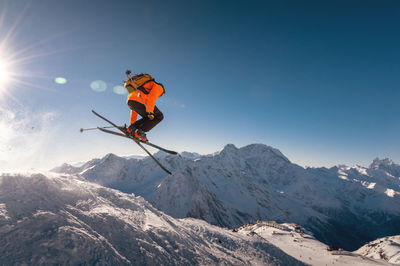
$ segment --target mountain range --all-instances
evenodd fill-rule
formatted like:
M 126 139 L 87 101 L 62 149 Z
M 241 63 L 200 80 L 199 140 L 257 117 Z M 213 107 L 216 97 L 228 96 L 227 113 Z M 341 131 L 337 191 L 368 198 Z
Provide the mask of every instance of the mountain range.
M 2 265 L 334 265 L 390 265 L 387 260 L 394 261 L 399 250 L 394 247 L 386 250 L 383 244 L 377 252 L 385 255 L 376 259 L 370 257 L 376 255 L 367 248 L 374 245 L 365 246 L 366 250 L 354 252 L 340 251 L 329 251 L 326 245 L 316 240 L 312 233 L 297 225 L 289 223 L 279 224 L 273 221 L 265 221 L 243 225 L 232 230 L 211 225 L 204 221 L 192 218 L 176 219 L 157 209 L 141 197 L 105 187 L 86 180 L 82 176 L 74 174 L 36 173 L 11 174 L 3 172 L 0 176 L 0 260 Z
M 34 174 L 0 174 L 0 260 L 2 265 L 223 265 L 305 265 L 266 241 L 226 230 L 210 225 L 203 221 L 191 219 L 177 220 L 156 209 L 142 198 L 107 188 L 85 180 L 79 176 L 67 175 L 32 173 Z
M 367 242 L 382 237 L 400 234 L 400 166 L 389 159 L 375 159 L 369 167 L 340 165 L 330 168 L 304 168 L 293 163 L 278 150 L 263 144 L 253 144 L 240 148 L 228 143 L 221 151 L 203 156 L 193 153 L 185 153 L 180 156 L 172 156 L 160 153 L 154 155 L 172 171 L 172 175 L 165 174 L 150 158 L 138 159 L 128 159 L 109 154 L 100 159 L 94 159 L 78 167 L 65 164 L 52 170 L 53 172 L 78 175 L 89 181 L 125 192 L 141 196 L 159 210 L 175 218 L 191 217 L 201 219 L 221 227 L 234 228 L 246 223 L 262 220 L 297 223 L 313 233 L 317 239 L 328 245 L 340 247 L 349 250 L 356 250 Z

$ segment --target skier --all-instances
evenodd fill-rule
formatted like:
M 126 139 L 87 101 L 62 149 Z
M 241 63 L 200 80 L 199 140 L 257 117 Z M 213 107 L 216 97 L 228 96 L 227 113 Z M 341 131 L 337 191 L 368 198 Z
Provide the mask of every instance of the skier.
M 149 131 L 162 121 L 164 117 L 162 112 L 157 107 L 155 104 L 157 99 L 162 96 L 165 92 L 163 85 L 156 82 L 152 76 L 148 74 L 140 74 L 131 76 L 131 71 L 127 69 L 126 73 L 128 80 L 124 83 L 124 87 L 128 90 L 129 94 L 127 98 L 127 104 L 131 110 L 130 117 L 130 125 L 127 129 L 129 134 L 146 142 L 148 141 L 146 134 Z M 137 120 L 138 113 L 143 118 Z

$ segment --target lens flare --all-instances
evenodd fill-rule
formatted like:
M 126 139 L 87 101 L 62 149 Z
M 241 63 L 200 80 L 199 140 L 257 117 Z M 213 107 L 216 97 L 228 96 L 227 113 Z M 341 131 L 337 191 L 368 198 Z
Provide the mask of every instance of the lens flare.
M 123 95 L 127 93 L 126 89 L 122 86 L 118 85 L 119 86 L 115 86 L 113 89 L 114 93 L 121 95 Z
M 107 85 L 104 81 L 100 80 L 96 80 L 92 82 L 91 82 L 90 86 L 92 90 L 98 92 L 102 92 L 106 90 L 107 89 Z
M 60 84 L 66 84 L 67 83 L 67 79 L 62 77 L 58 77 L 54 79 L 55 83 Z

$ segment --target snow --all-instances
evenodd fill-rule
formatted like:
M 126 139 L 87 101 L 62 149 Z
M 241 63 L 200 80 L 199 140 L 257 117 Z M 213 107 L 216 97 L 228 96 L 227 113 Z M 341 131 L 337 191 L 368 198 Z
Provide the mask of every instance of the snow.
M 391 159 L 387 158 L 383 159 L 375 158 L 369 168 L 374 169 L 381 170 L 385 171 L 395 177 L 399 178 L 400 176 L 400 165 L 395 164 Z
M 400 264 L 400 235 L 396 235 L 398 236 L 393 236 L 381 238 L 366 244 L 355 252 L 355 253 L 375 259 L 381 259 L 393 264 Z
M 399 193 L 400 192 L 397 192 L 392 189 L 386 189 L 384 193 L 388 196 L 393 198 L 395 195 Z
M 0 218 L 6 220 L 11 218 L 8 215 L 7 209 L 5 204 L 4 203 L 0 203 Z
M 266 221 L 241 227 L 238 231 L 240 234 L 247 235 L 251 235 L 255 238 L 261 238 L 266 240 L 282 250 L 289 255 L 309 265 L 390 265 L 378 259 L 371 259 L 359 254 L 345 251 L 327 251 L 328 246 L 327 246 L 315 239 L 313 235 L 298 226 L 294 224 L 277 224 L 274 222 L 264 222 Z
M 379 245 L 372 242 L 354 252 L 344 250 L 327 252 L 327 244 L 348 250 L 353 250 L 376 238 L 399 234 L 400 212 L 400 177 L 399 166 L 389 159 L 375 159 L 370 167 L 355 166 L 351 167 L 342 165 L 330 168 L 303 168 L 292 163 L 278 150 L 262 144 L 254 144 L 239 148 L 229 145 L 214 154 L 202 156 L 188 153 L 179 156 L 171 156 L 160 153 L 156 156 L 174 173 L 167 175 L 150 158 L 136 159 L 122 158 L 113 154 L 76 166 L 66 164 L 53 169 L 51 173 L 3 173 L 0 177 L 0 255 L 5 264 L 113 264 L 118 265 L 141 264 L 163 264 L 186 265 L 191 264 L 270 265 L 387 265 L 387 262 L 399 264 L 399 243 L 397 236 L 380 239 Z M 233 231 L 231 229 L 256 220 L 274 220 L 278 222 L 252 223 Z
M 225 229 L 210 225 L 203 221 L 188 218 L 179 220 L 173 218 L 156 209 L 142 198 L 131 194 L 127 194 L 86 181 L 76 175 L 41 173 L 29 174 L 31 175 L 9 174 L 1 174 L 0 179 L 0 245 L 1 263 L 5 265 L 24 264 L 34 265 L 39 264 L 59 264 L 144 265 L 191 265 L 195 264 L 208 265 L 303 265 L 302 263 L 288 255 L 267 241 L 237 234 Z
M 149 158 L 138 160 L 128 160 L 111 154 L 99 159 L 95 159 L 78 168 L 66 169 L 65 173 L 79 174 L 87 180 L 128 193 L 134 193 L 143 197 L 159 209 L 176 218 L 192 217 L 202 219 L 214 225 L 231 228 L 260 219 L 275 219 L 281 222 L 288 221 L 298 223 L 314 232 L 316 238 L 327 243 L 350 250 L 355 250 L 367 242 L 383 236 L 399 234 L 399 229 L 395 226 L 396 222 L 400 223 L 400 176 L 394 177 L 398 166 L 390 160 L 375 159 L 370 167 L 355 166 L 351 167 L 343 165 L 330 168 L 304 168 L 290 162 L 279 150 L 263 144 L 253 144 L 240 148 L 228 143 L 222 150 L 210 155 L 200 156 L 196 154 L 192 156 L 171 156 L 158 152 L 157 156 L 165 166 L 173 172 L 169 177 Z M 62 172 L 59 167 L 56 172 Z
M 196 160 L 202 156 L 198 153 L 194 152 L 183 152 L 179 154 L 181 155 L 181 156 L 188 159 Z

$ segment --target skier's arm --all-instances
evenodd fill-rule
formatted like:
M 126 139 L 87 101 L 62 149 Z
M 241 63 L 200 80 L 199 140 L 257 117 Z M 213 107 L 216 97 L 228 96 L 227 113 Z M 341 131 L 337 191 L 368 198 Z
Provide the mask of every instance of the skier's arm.
M 146 100 L 146 104 L 149 113 L 153 113 L 155 105 L 157 98 L 161 96 L 163 92 L 163 89 L 160 84 L 159 86 L 157 83 L 154 83 L 152 88 L 150 92 L 147 96 Z

